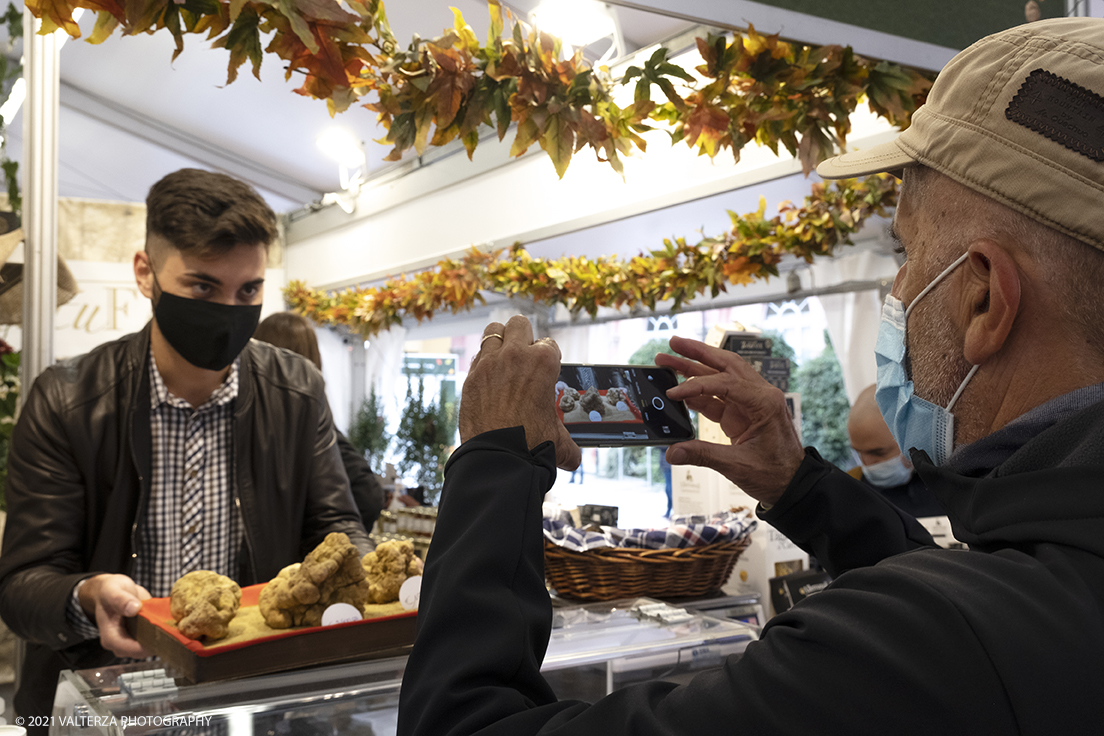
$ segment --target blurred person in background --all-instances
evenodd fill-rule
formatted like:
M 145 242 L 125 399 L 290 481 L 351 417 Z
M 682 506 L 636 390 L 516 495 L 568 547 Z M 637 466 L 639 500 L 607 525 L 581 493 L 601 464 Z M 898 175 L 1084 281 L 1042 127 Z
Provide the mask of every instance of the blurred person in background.
M 871 385 L 860 393 L 850 411 L 847 428 L 851 446 L 860 463 L 848 473 L 875 489 L 885 498 L 901 510 L 917 518 L 944 516 L 947 512 L 915 471 L 911 462 L 900 450 L 880 411 L 875 398 L 876 385 Z
M 337 441 L 343 463 L 348 476 L 353 497 L 367 531 L 371 532 L 380 513 L 387 503 L 386 494 L 379 480 L 361 452 L 356 449 L 341 431 L 337 430 Z M 271 315 L 259 324 L 253 338 L 291 351 L 308 359 L 320 372 L 323 366 L 314 327 L 305 317 L 293 312 L 279 312 Z

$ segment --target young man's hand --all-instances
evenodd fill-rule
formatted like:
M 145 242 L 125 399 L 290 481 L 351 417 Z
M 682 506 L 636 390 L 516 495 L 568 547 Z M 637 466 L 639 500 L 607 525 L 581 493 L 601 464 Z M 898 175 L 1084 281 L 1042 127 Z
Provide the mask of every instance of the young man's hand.
M 804 458 L 804 452 L 793 424 L 782 392 L 769 384 L 747 363 L 735 353 L 708 346 L 699 341 L 673 337 L 669 345 L 684 358 L 661 353 L 656 356 L 657 364 L 673 368 L 689 379 L 666 392 L 669 398 L 686 401 L 687 406 L 720 425 L 722 431 L 731 441 L 731 446 L 695 440 L 672 445 L 665 456 L 672 465 L 688 464 L 709 467 L 719 472 L 754 498 L 768 506 L 775 504 L 786 489 Z
M 87 579 L 81 587 L 78 594 L 82 608 L 99 629 L 101 645 L 119 657 L 143 658 L 151 655 L 126 631 L 123 619 L 137 615 L 144 600 L 151 598 L 147 590 L 125 575 L 117 574 L 102 574 Z
M 460 440 L 465 441 L 483 432 L 522 425 L 530 450 L 545 441 L 552 441 L 556 448 L 557 465 L 570 471 L 579 466 L 581 452 L 558 417 L 555 406 L 555 385 L 559 375 L 561 354 L 555 342 L 546 338 L 534 342 L 531 324 L 523 316 L 513 316 L 506 325 L 491 323 L 486 327 L 481 348 L 472 363 L 463 391 L 459 415 Z

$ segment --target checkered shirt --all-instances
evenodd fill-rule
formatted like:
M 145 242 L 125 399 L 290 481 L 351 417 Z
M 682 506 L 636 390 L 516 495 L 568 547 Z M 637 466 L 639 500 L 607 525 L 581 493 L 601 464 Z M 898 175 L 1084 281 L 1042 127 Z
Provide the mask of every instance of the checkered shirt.
M 243 524 L 232 496 L 232 413 L 239 386 L 239 359 L 234 361 L 225 381 L 198 409 L 168 392 L 151 352 L 149 363 L 151 405 L 152 470 L 150 495 L 144 523 L 139 524 L 133 580 L 156 597 L 168 596 L 175 581 L 185 573 L 201 568 L 234 577 L 243 536 Z M 79 606 L 79 584 L 73 591 L 67 617 L 74 629 L 87 639 L 100 636 L 98 630 Z

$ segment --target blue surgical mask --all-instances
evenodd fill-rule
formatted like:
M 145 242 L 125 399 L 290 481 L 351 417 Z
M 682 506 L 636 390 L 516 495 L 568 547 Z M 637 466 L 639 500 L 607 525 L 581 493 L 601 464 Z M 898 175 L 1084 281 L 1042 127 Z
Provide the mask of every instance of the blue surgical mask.
M 936 465 L 942 465 L 953 451 L 954 415 L 950 412 L 979 366 L 973 366 L 945 408 L 915 396 L 913 383 L 908 377 L 905 367 L 906 353 L 906 327 L 908 315 L 925 295 L 952 271 L 967 259 L 969 253 L 964 253 L 941 273 L 914 298 L 906 311 L 901 301 L 890 294 L 885 298 L 875 350 L 877 365 L 877 374 L 875 399 L 890 430 L 903 452 L 913 448 L 925 451 Z
M 887 460 L 870 465 L 861 464 L 863 476 L 873 485 L 879 488 L 891 488 L 903 485 L 911 479 L 912 468 L 905 465 L 901 454 Z

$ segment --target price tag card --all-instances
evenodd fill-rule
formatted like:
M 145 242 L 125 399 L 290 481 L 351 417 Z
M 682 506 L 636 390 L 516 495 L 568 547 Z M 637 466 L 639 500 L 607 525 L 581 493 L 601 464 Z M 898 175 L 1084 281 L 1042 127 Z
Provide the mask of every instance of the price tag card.
M 416 610 L 419 605 L 422 576 L 418 575 L 407 579 L 400 588 L 399 595 L 399 601 L 405 610 Z
M 323 613 L 321 622 L 322 626 L 330 626 L 336 624 L 362 620 L 363 616 L 359 610 L 353 605 L 346 603 L 335 603 L 326 608 Z

